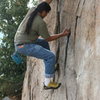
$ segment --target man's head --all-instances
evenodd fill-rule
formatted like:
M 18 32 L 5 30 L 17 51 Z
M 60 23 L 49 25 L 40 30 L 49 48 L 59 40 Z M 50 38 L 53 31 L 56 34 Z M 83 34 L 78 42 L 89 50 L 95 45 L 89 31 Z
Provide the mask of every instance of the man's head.
M 29 34 L 30 32 L 30 30 L 32 26 L 32 24 L 36 15 L 39 14 L 42 18 L 46 17 L 49 12 L 51 9 L 50 5 L 46 2 L 43 2 L 39 4 L 35 10 L 31 13 L 26 26 L 25 33 Z
M 36 9 L 37 9 L 39 14 L 42 18 L 46 17 L 49 12 L 51 9 L 50 5 L 48 3 L 44 2 L 43 2 L 39 4 Z
M 46 17 L 48 13 L 49 12 L 46 12 L 45 10 L 40 13 L 38 13 L 42 18 Z

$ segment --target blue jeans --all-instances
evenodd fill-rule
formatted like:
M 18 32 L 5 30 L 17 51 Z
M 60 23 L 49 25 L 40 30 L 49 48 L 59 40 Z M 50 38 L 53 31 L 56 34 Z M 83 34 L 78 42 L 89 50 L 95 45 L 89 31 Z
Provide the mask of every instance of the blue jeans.
M 43 59 L 45 66 L 45 77 L 49 78 L 54 77 L 55 69 L 56 58 L 53 52 L 51 52 L 49 46 L 48 42 L 43 39 L 38 39 L 34 42 L 36 43 L 30 44 L 24 44 L 22 47 L 18 48 L 20 47 L 15 45 L 15 48 L 17 52 L 27 56 L 37 57 L 35 58 Z

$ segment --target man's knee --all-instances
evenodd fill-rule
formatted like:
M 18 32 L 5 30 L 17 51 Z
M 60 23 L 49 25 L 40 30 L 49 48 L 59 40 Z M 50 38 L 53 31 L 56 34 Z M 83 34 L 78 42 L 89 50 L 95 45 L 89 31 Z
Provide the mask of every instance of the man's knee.
M 51 53 L 50 58 L 55 61 L 56 57 L 54 53 Z

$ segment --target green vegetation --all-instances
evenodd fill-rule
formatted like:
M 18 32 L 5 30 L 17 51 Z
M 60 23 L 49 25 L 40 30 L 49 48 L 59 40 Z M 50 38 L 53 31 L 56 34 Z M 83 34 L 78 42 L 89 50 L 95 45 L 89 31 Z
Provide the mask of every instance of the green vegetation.
M 27 5 L 29 1 L 30 0 L 0 0 L 0 30 L 4 35 L 3 40 L 2 38 L 2 43 L 0 45 L 0 97 L 7 96 L 5 95 L 13 96 L 21 94 L 22 86 L 24 77 L 25 69 L 26 71 L 25 63 L 18 65 L 17 65 L 12 61 L 11 56 L 11 55 L 14 51 L 14 44 L 13 42 L 14 36 L 19 25 L 22 20 L 26 14 L 29 8 L 28 9 Z M 36 4 L 38 3 L 33 3 Z M 25 57 L 23 58 L 25 59 Z M 23 61 L 25 62 L 27 61 Z

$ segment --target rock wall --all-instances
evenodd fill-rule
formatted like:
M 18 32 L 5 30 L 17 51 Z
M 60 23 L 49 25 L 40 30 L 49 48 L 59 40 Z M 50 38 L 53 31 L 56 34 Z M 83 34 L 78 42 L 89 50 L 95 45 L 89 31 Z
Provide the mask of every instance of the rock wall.
M 45 20 L 47 22 L 49 30 L 51 34 L 55 34 L 62 31 L 65 28 L 69 28 L 71 29 L 71 33 L 70 37 L 63 37 L 55 41 L 50 43 L 51 48 L 52 50 L 56 55 L 57 60 L 57 64 L 55 65 L 59 66 L 59 71 L 55 73 L 57 74 L 55 76 L 55 80 L 62 83 L 62 86 L 57 90 L 43 90 L 44 70 L 44 65 L 42 61 L 35 58 L 29 57 L 28 56 L 27 66 L 27 70 L 25 76 L 23 87 L 22 100 L 100 100 L 100 51 L 99 53 L 100 45 L 100 0 L 54 0 L 51 4 L 52 10 Z

